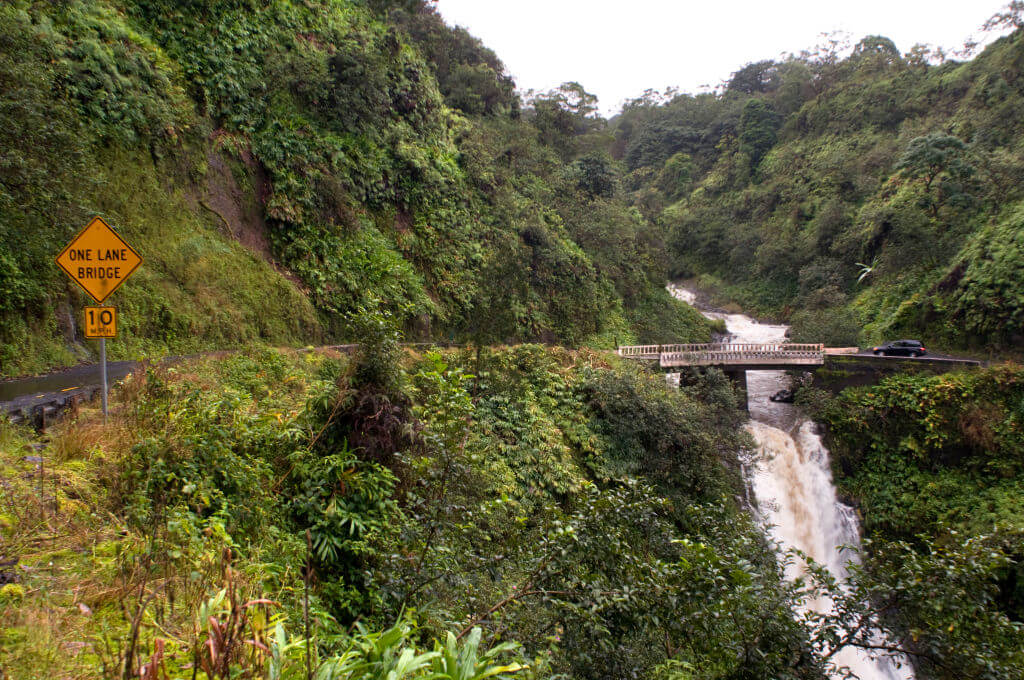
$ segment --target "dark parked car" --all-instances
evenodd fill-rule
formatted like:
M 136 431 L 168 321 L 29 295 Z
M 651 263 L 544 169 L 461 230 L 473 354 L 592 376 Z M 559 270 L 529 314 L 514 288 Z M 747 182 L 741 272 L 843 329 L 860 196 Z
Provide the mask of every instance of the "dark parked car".
M 876 355 L 887 355 L 916 357 L 921 356 L 927 353 L 926 349 L 919 340 L 898 340 L 885 343 L 879 346 L 873 347 L 873 353 Z

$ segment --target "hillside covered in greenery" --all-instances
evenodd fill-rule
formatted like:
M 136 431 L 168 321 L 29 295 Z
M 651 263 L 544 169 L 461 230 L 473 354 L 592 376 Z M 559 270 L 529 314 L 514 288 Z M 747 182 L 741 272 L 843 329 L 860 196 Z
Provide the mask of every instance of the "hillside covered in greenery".
M 588 94 L 570 86 L 523 103 L 497 57 L 464 31 L 448 27 L 429 6 L 416 2 L 197 0 L 182 2 L 91 0 L 60 2 L 15 0 L 0 7 L 0 292 L 0 377 L 72 363 L 89 356 L 78 330 L 80 308 L 87 300 L 53 264 L 53 258 L 94 213 L 103 215 L 146 259 L 138 274 L 111 299 L 121 310 L 121 338 L 109 348 L 115 358 L 225 348 L 256 340 L 286 345 L 347 340 L 351 315 L 367 310 L 386 310 L 414 337 L 487 342 L 534 340 L 567 344 L 707 339 L 706 321 L 663 291 L 668 269 L 661 232 L 623 198 L 616 164 L 586 154 L 605 139 Z
M 678 390 L 661 373 L 599 350 L 621 342 L 706 341 L 716 327 L 664 289 L 670 278 L 692 278 L 722 298 L 793 321 L 793 339 L 849 345 L 904 334 L 980 350 L 1011 351 L 1024 337 L 1024 4 L 1015 1 L 994 27 L 1014 30 L 965 62 L 918 47 L 905 54 L 880 36 L 740 68 L 718 93 L 646 95 L 607 121 L 586 89 L 573 81 L 547 93 L 519 94 L 498 56 L 422 0 L 8 0 L 0 6 L 0 379 L 90 360 L 94 349 L 77 328 L 85 298 L 52 260 L 91 215 L 101 214 L 145 257 L 145 265 L 111 300 L 120 308 L 120 337 L 108 347 L 114 359 L 239 349 L 142 364 L 113 391 L 109 418 L 94 404 L 74 401 L 62 419 L 36 430 L 0 419 L 0 679 L 165 680 L 819 680 L 850 676 L 841 659 L 851 649 L 912 661 L 917 680 L 1017 679 L 1024 664 L 1024 371 L 1014 363 L 942 376 L 900 375 L 829 398 L 808 386 L 798 397 L 826 426 L 838 490 L 863 519 L 865 550 L 841 577 L 772 541 L 747 478 L 758 454 L 739 391 L 718 368 L 682 373 Z
M 949 346 L 1011 348 L 1024 340 L 1024 211 L 1024 37 L 1021 6 L 1015 3 L 990 23 L 992 29 L 1016 29 L 967 62 L 918 45 L 904 54 L 887 38 L 868 35 L 851 49 L 836 41 L 797 56 L 748 64 L 736 72 L 720 92 L 699 95 L 649 96 L 634 101 L 612 122 L 615 138 L 612 152 L 630 171 L 625 183 L 641 213 L 662 224 L 671 248 L 671 275 L 696 278 L 746 307 L 792 318 L 794 339 L 842 344 L 868 343 L 909 335 Z

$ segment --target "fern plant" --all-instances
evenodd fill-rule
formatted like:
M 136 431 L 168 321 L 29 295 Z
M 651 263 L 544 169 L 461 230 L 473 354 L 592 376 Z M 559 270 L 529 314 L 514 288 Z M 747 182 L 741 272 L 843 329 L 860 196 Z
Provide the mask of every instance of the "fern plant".
M 475 626 L 460 647 L 459 642 L 454 633 L 448 632 L 444 645 L 436 642 L 435 655 L 432 661 L 432 677 L 447 680 L 481 680 L 494 677 L 506 677 L 527 668 L 517 662 L 503 665 L 497 663 L 499 657 L 515 652 L 517 645 L 511 642 L 501 643 L 481 653 L 480 647 L 481 639 L 481 629 Z

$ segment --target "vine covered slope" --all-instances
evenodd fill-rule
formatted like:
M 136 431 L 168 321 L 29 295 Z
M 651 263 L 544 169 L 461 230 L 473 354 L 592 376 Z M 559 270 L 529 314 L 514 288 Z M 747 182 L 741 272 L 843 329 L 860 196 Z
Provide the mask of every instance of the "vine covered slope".
M 145 267 L 111 300 L 121 308 L 122 341 L 110 344 L 114 357 L 238 346 L 254 339 L 288 345 L 347 339 L 349 316 L 361 310 L 384 309 L 416 337 L 493 341 L 530 339 L 569 344 L 707 338 L 703 318 L 665 293 L 666 264 L 660 233 L 622 198 L 614 164 L 579 161 L 601 133 L 593 110 L 558 91 L 523 104 L 496 56 L 464 31 L 447 26 L 428 5 L 340 0 L 191 0 L 187 2 L 76 0 L 58 3 L 18 0 L 0 6 L 0 263 L 0 375 L 9 376 L 75 362 L 93 350 L 81 342 L 77 314 L 85 300 L 51 260 L 92 214 L 102 214 L 146 259 Z

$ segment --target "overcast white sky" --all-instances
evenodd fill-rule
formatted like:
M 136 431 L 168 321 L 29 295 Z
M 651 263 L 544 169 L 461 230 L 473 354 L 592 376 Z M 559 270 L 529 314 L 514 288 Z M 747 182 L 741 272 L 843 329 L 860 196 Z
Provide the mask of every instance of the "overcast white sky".
M 820 34 L 838 30 L 849 32 L 855 42 L 865 35 L 878 34 L 891 38 L 903 53 L 918 42 L 958 49 L 969 35 L 979 36 L 982 23 L 1007 4 L 1007 0 L 755 0 L 438 0 L 438 10 L 449 23 L 463 26 L 497 52 L 522 89 L 548 90 L 573 79 L 598 96 L 605 115 L 618 110 L 624 100 L 638 96 L 647 88 L 659 90 L 675 85 L 685 92 L 695 92 L 705 85 L 714 87 L 746 63 L 807 49 L 821 42 Z

